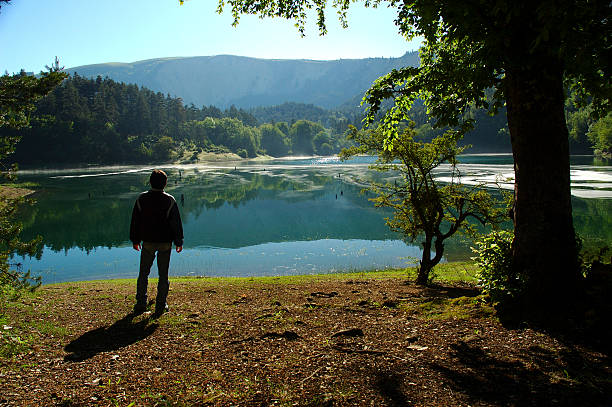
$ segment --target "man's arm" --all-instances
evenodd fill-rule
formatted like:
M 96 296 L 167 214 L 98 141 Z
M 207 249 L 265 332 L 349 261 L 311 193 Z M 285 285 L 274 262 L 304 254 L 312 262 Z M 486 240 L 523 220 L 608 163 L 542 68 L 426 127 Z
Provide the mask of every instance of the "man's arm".
M 170 226 L 173 236 L 173 241 L 175 245 L 178 252 L 182 251 L 183 241 L 184 237 L 183 236 L 183 231 L 181 218 L 178 206 L 175 202 L 171 209 L 169 218 L 169 222 Z
M 130 226 L 130 240 L 133 244 L 133 248 L 139 252 L 141 245 L 140 247 L 141 239 L 139 235 L 140 215 L 140 209 L 138 203 L 138 199 L 133 208 Z

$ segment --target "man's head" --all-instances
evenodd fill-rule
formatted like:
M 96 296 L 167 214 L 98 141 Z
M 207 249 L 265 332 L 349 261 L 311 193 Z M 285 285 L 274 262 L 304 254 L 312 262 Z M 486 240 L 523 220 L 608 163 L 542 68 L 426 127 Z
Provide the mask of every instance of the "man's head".
M 167 176 L 165 172 L 161 170 L 155 169 L 152 173 L 150 177 L 150 184 L 152 188 L 162 190 L 165 188 L 167 181 Z

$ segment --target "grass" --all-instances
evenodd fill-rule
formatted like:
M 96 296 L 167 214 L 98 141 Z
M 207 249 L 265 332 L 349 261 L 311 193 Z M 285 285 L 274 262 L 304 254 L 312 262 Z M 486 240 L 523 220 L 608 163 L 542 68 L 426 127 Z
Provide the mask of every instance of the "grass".
M 412 308 L 420 314 L 422 318 L 436 320 L 461 319 L 467 319 L 476 316 L 484 317 L 494 315 L 494 310 L 492 306 L 486 304 L 481 296 L 475 297 L 461 297 L 449 299 L 447 298 L 436 298 L 432 300 L 423 302 Z
M 181 283 L 194 283 L 214 285 L 221 285 L 240 286 L 254 284 L 264 284 L 277 285 L 298 284 L 317 281 L 356 280 L 402 278 L 414 280 L 417 274 L 415 267 L 410 268 L 377 270 L 314 274 L 285 276 L 237 277 L 179 276 L 170 278 L 170 282 Z M 470 262 L 454 262 L 440 264 L 434 268 L 435 275 L 433 282 L 459 282 L 476 283 L 478 267 Z M 78 282 L 69 282 L 50 284 L 45 287 L 64 287 L 69 284 L 69 290 L 75 291 L 79 289 L 79 285 L 95 285 L 103 289 L 117 285 L 129 285 L 134 284 L 135 279 L 111 279 L 107 280 L 90 280 Z M 157 279 L 150 279 L 151 282 Z
M 13 188 L 28 189 L 32 189 L 40 187 L 40 184 L 35 182 L 23 182 L 19 183 L 4 183 L 0 184 L 0 189 L 5 188 L 3 187 Z

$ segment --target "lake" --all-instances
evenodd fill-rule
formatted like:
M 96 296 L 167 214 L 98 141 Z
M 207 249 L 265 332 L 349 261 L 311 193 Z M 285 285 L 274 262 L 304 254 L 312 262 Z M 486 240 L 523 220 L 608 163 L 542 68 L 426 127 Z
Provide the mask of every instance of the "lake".
M 384 221 L 392 212 L 374 206 L 369 200 L 374 194 L 361 192 L 367 180 L 382 176 L 367 167 L 375 160 L 370 157 L 359 157 L 344 163 L 333 157 L 160 166 L 170 175 L 166 191 L 175 196 L 180 207 L 185 233 L 184 251 L 171 257 L 171 276 L 252 276 L 320 273 L 401 267 L 415 263 L 420 254 L 419 246 L 403 240 L 400 234 L 389 231 Z M 139 193 L 147 189 L 151 166 L 126 166 L 30 171 L 21 171 L 19 182 L 37 182 L 41 187 L 35 196 L 36 206 L 22 210 L 23 238 L 28 239 L 40 234 L 45 238 L 41 258 L 20 258 L 12 259 L 43 278 L 43 283 L 112 278 L 136 278 L 140 254 L 133 250 L 129 241 L 129 222 L 134 201 Z M 612 241 L 612 167 L 587 156 L 572 157 L 571 171 L 574 214 L 577 231 L 591 244 Z M 512 155 L 467 155 L 460 158 L 463 183 L 497 182 L 502 188 L 512 189 Z M 464 237 L 458 237 L 447 243 L 445 261 L 466 259 L 471 256 L 470 241 Z M 441 167 L 436 175 L 444 181 L 449 168 Z

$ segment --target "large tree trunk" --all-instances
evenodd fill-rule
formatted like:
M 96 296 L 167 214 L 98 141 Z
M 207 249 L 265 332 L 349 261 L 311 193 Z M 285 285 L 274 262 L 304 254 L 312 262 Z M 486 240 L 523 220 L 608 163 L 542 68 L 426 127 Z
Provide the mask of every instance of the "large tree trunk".
M 508 126 L 510 131 L 514 162 L 515 178 L 513 219 L 515 230 L 513 246 L 513 264 L 516 271 L 527 278 L 527 290 L 523 299 L 524 311 L 537 318 L 548 319 L 564 313 L 565 304 L 577 296 L 580 278 L 577 260 L 577 250 L 573 225 L 570 188 L 568 131 L 565 123 L 562 73 L 558 65 L 549 60 L 541 64 L 531 63 L 506 71 L 506 91 Z

